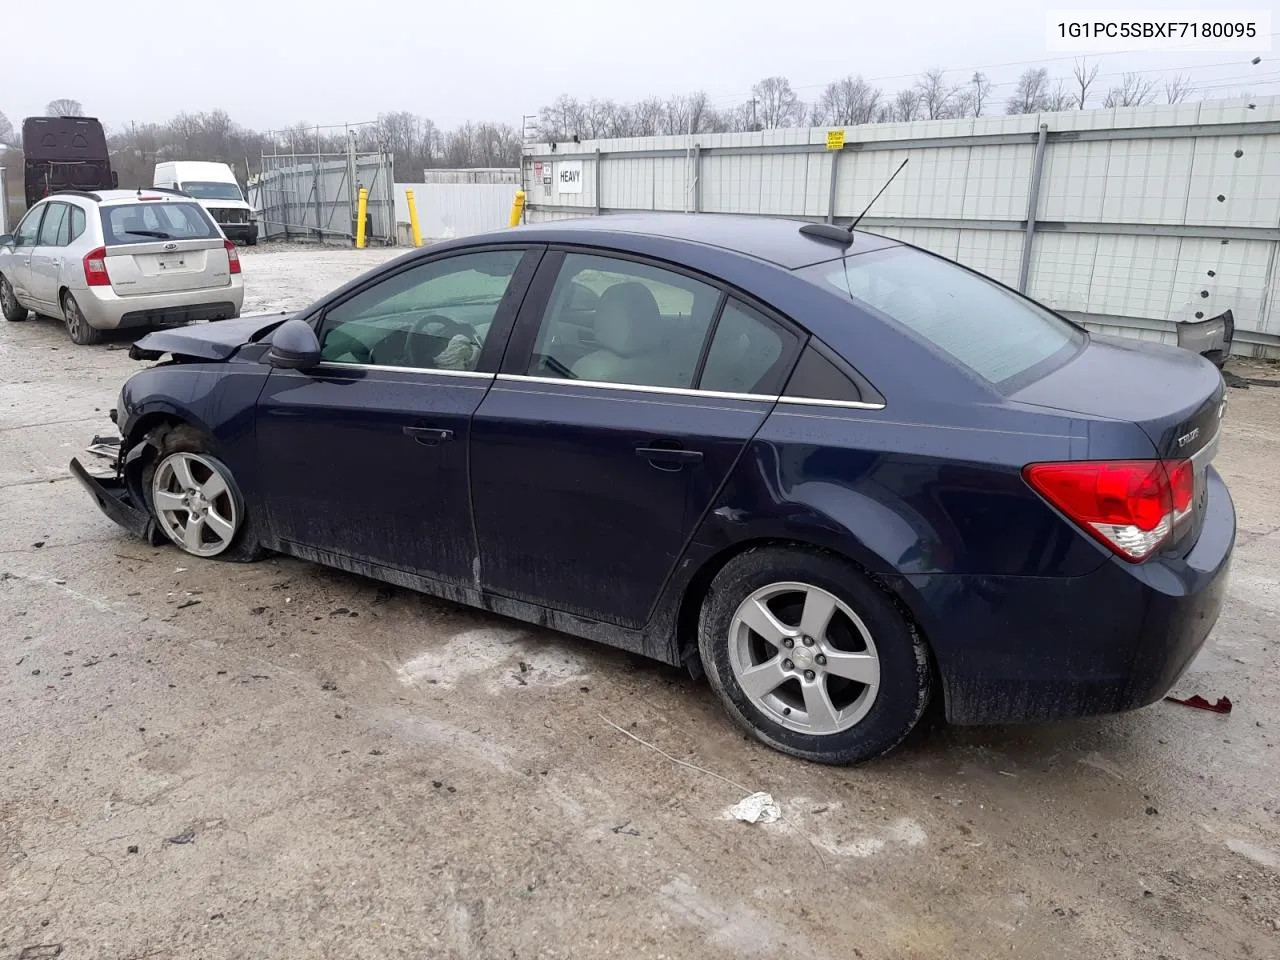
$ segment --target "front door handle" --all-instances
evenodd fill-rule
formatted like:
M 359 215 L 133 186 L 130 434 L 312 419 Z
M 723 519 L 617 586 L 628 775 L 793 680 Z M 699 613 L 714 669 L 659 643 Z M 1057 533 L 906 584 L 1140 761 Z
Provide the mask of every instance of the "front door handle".
M 407 436 L 412 437 L 416 442 L 426 445 L 433 445 L 452 440 L 454 436 L 453 431 L 449 429 L 429 427 L 405 426 L 402 432 Z
M 641 446 L 636 448 L 636 455 L 655 464 L 661 463 L 679 465 L 687 463 L 696 463 L 702 461 L 704 455 L 701 451 L 665 446 Z

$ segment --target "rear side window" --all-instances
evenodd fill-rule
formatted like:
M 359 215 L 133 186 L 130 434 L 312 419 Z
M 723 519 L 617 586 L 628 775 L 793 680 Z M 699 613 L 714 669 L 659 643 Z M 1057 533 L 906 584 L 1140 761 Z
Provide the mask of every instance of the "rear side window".
M 79 207 L 72 206 L 69 220 L 70 228 L 70 233 L 69 242 L 75 241 L 83 234 L 86 228 L 86 216 L 84 210 Z
M 780 391 L 794 357 L 795 337 L 759 312 L 734 300 L 728 300 L 716 326 L 698 387 L 706 390 L 776 396 Z
M 865 396 L 855 381 L 811 344 L 805 348 L 785 389 L 784 396 L 794 398 L 849 402 L 874 402 L 880 398 L 873 396 Z
M 108 246 L 151 242 L 158 240 L 212 239 L 218 236 L 217 228 L 198 204 L 187 202 L 153 202 L 106 206 L 101 212 L 105 242 Z
M 858 303 L 874 308 L 993 385 L 1004 386 L 1046 362 L 1073 351 L 1085 338 L 1077 328 L 1039 306 L 958 265 L 906 246 L 857 256 L 809 267 L 799 272 L 818 285 L 834 287 Z

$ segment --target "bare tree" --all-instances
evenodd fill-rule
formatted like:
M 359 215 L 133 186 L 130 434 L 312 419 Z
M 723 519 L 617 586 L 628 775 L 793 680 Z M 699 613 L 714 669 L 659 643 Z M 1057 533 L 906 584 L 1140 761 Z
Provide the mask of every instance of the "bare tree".
M 1178 104 L 1183 102 L 1189 97 L 1193 90 L 1190 82 L 1190 78 L 1185 75 L 1179 74 L 1171 79 L 1167 79 L 1163 85 L 1167 104 Z
M 1130 72 L 1124 74 L 1120 85 L 1112 87 L 1108 92 L 1104 101 L 1104 106 L 1108 108 L 1117 107 L 1139 106 L 1151 103 L 1155 98 L 1154 81 L 1144 78 L 1139 74 Z
M 872 122 L 875 118 L 882 94 L 878 88 L 871 87 L 862 77 L 851 75 L 827 85 L 813 111 L 813 121 L 815 125 L 829 124 L 836 125 L 858 125 Z
M 903 122 L 918 119 L 920 111 L 920 95 L 918 90 L 914 88 L 907 88 L 899 91 L 894 97 L 892 103 L 892 120 Z
M 1073 69 L 1073 74 L 1079 89 L 1075 102 L 1077 109 L 1084 109 L 1088 96 L 1089 89 L 1096 79 L 1099 69 L 1099 64 L 1089 65 L 1084 57 L 1075 62 Z
M 966 113 L 975 117 L 981 116 L 989 98 L 991 84 L 986 75 L 976 70 L 971 79 L 966 105 L 968 109 Z
M 15 132 L 11 123 L 3 112 L 0 112 L 0 145 L 14 145 L 15 141 Z M 0 198 L 1 204 L 4 198 Z
M 46 106 L 46 115 L 51 117 L 66 116 L 81 116 L 85 113 L 82 104 L 77 100 L 65 98 L 51 100 Z
M 958 87 L 946 81 L 943 70 L 937 66 L 922 75 L 914 86 L 919 93 L 919 103 L 925 119 L 942 119 L 957 116 L 957 98 L 959 91 Z
M 762 129 L 771 129 L 798 125 L 804 117 L 804 106 L 792 88 L 788 79 L 780 76 L 766 77 L 752 86 L 752 93 L 756 111 L 756 121 Z
M 1047 68 L 1028 68 L 1018 79 L 1015 90 L 1006 103 L 1006 113 L 1010 115 L 1034 113 L 1045 109 L 1049 83 Z
M 1068 110 L 1073 108 L 1075 101 L 1075 97 L 1067 88 L 1065 80 L 1060 79 L 1045 93 L 1043 109 L 1050 112 L 1059 112 Z

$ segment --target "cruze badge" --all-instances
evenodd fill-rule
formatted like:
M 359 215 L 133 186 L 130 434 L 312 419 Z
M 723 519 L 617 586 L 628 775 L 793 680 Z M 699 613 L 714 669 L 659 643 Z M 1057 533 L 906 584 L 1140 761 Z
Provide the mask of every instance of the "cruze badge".
M 1195 440 L 1200 435 L 1200 430 L 1198 427 L 1177 438 L 1177 443 L 1180 448 L 1184 447 L 1189 443 Z

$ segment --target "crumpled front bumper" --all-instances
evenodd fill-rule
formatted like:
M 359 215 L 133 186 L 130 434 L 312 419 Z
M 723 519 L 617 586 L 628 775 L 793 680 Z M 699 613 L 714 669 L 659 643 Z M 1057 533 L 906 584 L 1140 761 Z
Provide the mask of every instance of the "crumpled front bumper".
M 165 542 L 165 538 L 145 504 L 136 503 L 134 496 L 124 480 L 124 466 L 130 455 L 122 453 L 116 464 L 116 476 L 112 478 L 93 477 L 77 458 L 73 458 L 70 463 L 71 472 L 87 491 L 105 515 L 133 535 L 153 545 L 159 545 Z M 141 452 L 140 448 L 130 452 L 133 457 Z

